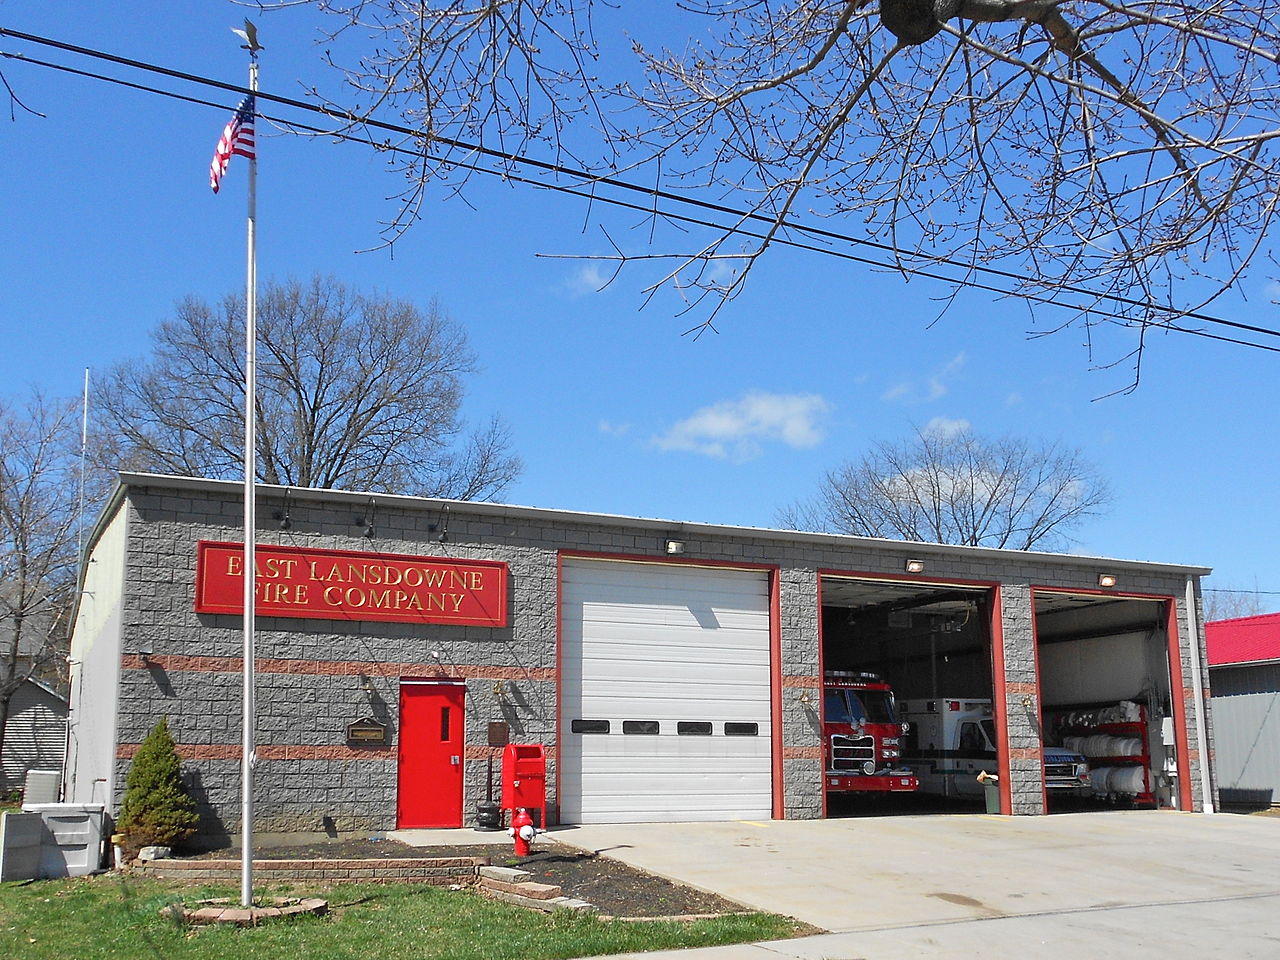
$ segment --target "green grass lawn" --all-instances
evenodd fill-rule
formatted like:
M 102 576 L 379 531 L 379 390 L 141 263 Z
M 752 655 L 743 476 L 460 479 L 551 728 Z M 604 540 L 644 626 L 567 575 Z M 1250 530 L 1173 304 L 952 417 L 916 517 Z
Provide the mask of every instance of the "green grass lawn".
M 715 945 L 781 938 L 805 932 L 787 918 L 761 914 L 685 922 L 629 923 L 562 911 L 550 915 L 483 899 L 472 891 L 452 891 L 416 884 L 348 884 L 323 889 L 276 887 L 269 894 L 328 898 L 331 915 L 273 922 L 254 928 L 185 926 L 159 915 L 168 903 L 218 896 L 239 897 L 235 888 L 181 888 L 150 879 L 105 875 L 87 878 L 0 885 L 0 957 L 58 960 L 146 960 L 150 958 L 240 960 L 291 957 L 322 960 L 376 956 L 381 960 L 444 958 L 467 960 L 566 958 L 620 952 Z

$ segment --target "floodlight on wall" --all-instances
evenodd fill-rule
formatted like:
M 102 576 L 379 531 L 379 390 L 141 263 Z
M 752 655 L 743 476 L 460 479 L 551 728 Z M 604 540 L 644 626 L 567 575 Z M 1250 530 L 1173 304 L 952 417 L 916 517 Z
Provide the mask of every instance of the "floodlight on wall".
M 905 572 L 912 574 L 919 574 L 925 572 L 925 561 L 918 559 L 906 559 L 904 566 Z
M 503 680 L 500 679 L 493 682 L 492 692 L 496 698 L 503 699 L 506 695 L 506 688 Z
M 685 551 L 685 542 L 680 540 L 666 539 L 664 548 L 667 555 L 682 555 Z
M 1099 573 L 1097 580 L 1097 585 L 1101 588 L 1115 588 L 1118 584 L 1118 578 L 1115 574 L 1105 573 Z
M 811 707 L 814 702 L 808 688 L 803 688 L 797 700 L 797 702 L 806 707 Z
M 354 521 L 356 525 L 364 524 L 365 528 L 363 533 L 363 537 L 372 539 L 376 534 L 376 529 L 374 524 L 376 507 L 376 503 L 373 497 L 370 497 L 366 506 L 365 513 L 361 516 L 357 516 Z
M 279 529 L 284 530 L 291 529 L 290 504 L 289 490 L 287 487 L 284 494 L 284 499 L 282 509 L 273 514 L 274 518 L 279 521 Z

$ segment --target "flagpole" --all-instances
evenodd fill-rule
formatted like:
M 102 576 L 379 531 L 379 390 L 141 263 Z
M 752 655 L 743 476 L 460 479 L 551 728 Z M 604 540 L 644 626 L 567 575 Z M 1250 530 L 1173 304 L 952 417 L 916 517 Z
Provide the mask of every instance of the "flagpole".
M 256 474 L 256 184 L 257 162 L 255 149 L 249 160 L 247 188 L 247 263 L 245 313 L 246 317 L 244 497 L 243 696 L 242 792 L 241 817 L 242 837 L 241 906 L 252 906 L 253 886 L 253 772 L 256 764 L 255 743 L 255 664 L 256 512 L 255 484 Z M 258 85 L 257 46 L 250 44 L 249 94 L 255 110 Z

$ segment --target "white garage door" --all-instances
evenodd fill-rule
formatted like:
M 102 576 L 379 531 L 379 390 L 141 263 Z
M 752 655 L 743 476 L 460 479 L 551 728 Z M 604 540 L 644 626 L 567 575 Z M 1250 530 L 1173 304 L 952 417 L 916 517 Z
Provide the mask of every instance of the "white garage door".
M 563 564 L 560 815 L 566 823 L 767 819 L 771 812 L 770 646 L 768 581 L 766 573 L 679 565 L 572 559 Z

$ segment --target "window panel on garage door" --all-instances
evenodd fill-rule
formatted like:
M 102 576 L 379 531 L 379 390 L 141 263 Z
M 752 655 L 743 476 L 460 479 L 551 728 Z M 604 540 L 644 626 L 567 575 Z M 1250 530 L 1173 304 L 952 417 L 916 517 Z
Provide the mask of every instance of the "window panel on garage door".
M 712 820 L 769 817 L 771 808 L 771 759 L 768 576 L 762 572 L 676 565 L 573 559 L 563 567 L 560 804 L 564 822 L 618 822 L 652 820 Z M 609 721 L 609 733 L 573 733 L 574 720 Z M 678 730 L 682 721 L 712 733 L 693 736 Z M 732 730 L 754 729 L 755 735 L 725 736 L 726 722 Z

